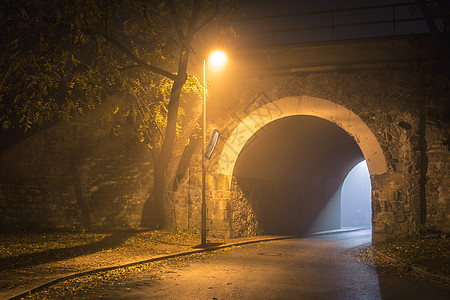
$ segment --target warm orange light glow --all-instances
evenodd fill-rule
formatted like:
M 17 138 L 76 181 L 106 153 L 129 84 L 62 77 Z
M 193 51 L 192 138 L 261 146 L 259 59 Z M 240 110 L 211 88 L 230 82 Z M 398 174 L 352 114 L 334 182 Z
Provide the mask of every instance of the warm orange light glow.
M 227 57 L 225 53 L 222 51 L 218 50 L 213 52 L 212 52 L 210 56 L 209 57 L 209 61 L 212 67 L 215 68 L 219 68 L 224 65 L 227 59 Z

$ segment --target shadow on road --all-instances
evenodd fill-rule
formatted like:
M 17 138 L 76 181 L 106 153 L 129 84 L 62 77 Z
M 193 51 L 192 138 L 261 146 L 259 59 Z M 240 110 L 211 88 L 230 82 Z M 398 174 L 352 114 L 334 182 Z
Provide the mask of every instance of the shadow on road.
M 445 280 L 440 281 L 428 276 L 420 278 L 412 273 L 410 269 L 406 268 L 402 270 L 387 270 L 382 267 L 376 267 L 381 299 L 426 299 L 443 300 L 450 299 L 450 288 L 447 281 Z
M 40 252 L 20 255 L 4 258 L 0 258 L 0 271 L 1 271 L 23 267 L 27 267 L 41 264 L 48 263 L 95 253 L 100 251 L 115 248 L 137 233 L 130 231 L 121 231 L 119 232 L 113 232 L 112 235 L 106 237 L 100 240 L 88 244 L 75 246 L 67 248 L 51 249 Z

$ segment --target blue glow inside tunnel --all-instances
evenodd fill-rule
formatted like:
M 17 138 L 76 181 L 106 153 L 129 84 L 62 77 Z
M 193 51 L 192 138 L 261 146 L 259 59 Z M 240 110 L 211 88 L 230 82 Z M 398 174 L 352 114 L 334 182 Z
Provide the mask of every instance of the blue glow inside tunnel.
M 370 176 L 366 161 L 362 161 L 353 168 L 348 174 L 344 180 L 341 191 L 341 228 L 352 227 L 371 227 L 371 187 Z

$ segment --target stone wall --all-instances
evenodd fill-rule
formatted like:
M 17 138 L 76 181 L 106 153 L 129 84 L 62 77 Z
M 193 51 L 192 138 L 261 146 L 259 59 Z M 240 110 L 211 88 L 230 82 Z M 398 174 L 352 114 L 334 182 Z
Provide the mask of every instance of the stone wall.
M 232 182 L 231 191 L 232 189 L 231 199 L 230 204 L 231 202 L 232 215 L 230 232 L 232 237 L 255 236 L 261 234 L 266 232 L 259 220 L 263 217 L 258 215 L 255 211 L 255 206 L 250 202 L 252 202 L 251 198 L 245 195 L 237 181 L 237 177 L 233 177 Z
M 43 187 L 45 183 L 37 179 L 30 178 L 25 181 L 17 182 L 13 182 L 9 179 L 3 178 L 0 185 L 0 224 L 1 228 L 5 227 L 18 226 L 30 229 L 42 227 L 51 227 L 55 224 L 62 224 L 66 223 L 65 218 L 61 218 L 61 214 L 69 208 L 67 207 L 60 207 L 50 199 L 46 197 L 46 193 Z
M 426 134 L 427 140 L 427 149 L 426 153 L 428 161 L 427 168 L 426 197 L 426 222 L 439 228 L 445 231 L 450 231 L 450 164 L 449 133 L 448 129 L 443 126 L 440 127 L 436 126 L 427 126 L 427 130 Z
M 0 212 L 1 228 L 62 228 L 67 229 L 85 227 L 118 228 L 139 227 L 143 205 L 151 191 L 151 174 L 152 170 L 147 152 L 134 133 L 124 122 L 119 123 L 114 120 L 106 120 L 101 117 L 99 112 L 93 112 L 80 119 L 42 131 L 26 139 L 0 154 L 0 175 L 2 187 L 0 194 L 1 203 Z

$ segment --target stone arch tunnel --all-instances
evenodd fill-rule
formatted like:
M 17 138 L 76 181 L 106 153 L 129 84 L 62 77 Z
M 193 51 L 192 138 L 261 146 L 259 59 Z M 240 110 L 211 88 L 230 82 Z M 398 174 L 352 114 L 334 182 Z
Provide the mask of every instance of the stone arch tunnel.
M 237 50 L 230 54 L 230 62 L 222 73 L 208 77 L 211 83 L 207 117 L 208 132 L 217 127 L 222 134 L 215 152 L 207 164 L 206 198 L 208 234 L 219 236 L 255 235 L 252 218 L 257 217 L 267 233 L 297 234 L 322 228 L 310 228 L 321 211 L 334 203 L 327 202 L 338 189 L 348 171 L 361 160 L 366 159 L 371 181 L 372 237 L 374 242 L 414 234 L 418 225 L 431 224 L 447 232 L 450 228 L 448 120 L 444 118 L 448 109 L 448 82 L 435 72 L 437 66 L 428 36 L 406 36 L 261 47 Z M 125 122 L 117 136 L 110 135 L 113 124 L 102 123 L 94 112 L 76 121 L 45 130 L 0 153 L 0 228 L 29 227 L 69 228 L 82 225 L 83 208 L 90 207 L 93 226 L 135 227 L 140 225 L 145 201 L 152 195 L 152 163 L 144 146 Z M 177 227 L 197 231 L 200 223 L 201 191 L 201 147 L 184 142 L 192 132 L 187 131 L 179 138 L 167 176 L 177 181 L 168 185 L 168 193 L 174 205 Z M 335 226 L 337 219 L 331 215 L 327 226 Z M 264 200 L 273 194 L 278 205 Z M 116 95 L 112 103 L 119 103 L 121 95 Z M 262 200 L 252 202 L 260 193 Z M 314 205 L 304 199 L 314 199 Z
M 386 162 L 377 139 L 360 117 L 343 106 L 328 100 L 307 96 L 288 97 L 273 101 L 265 101 L 263 96 L 258 100 L 263 103 L 246 115 L 233 121 L 232 129 L 217 158 L 217 173 L 224 175 L 232 182 L 231 190 L 242 194 L 230 196 L 233 219 L 238 215 L 237 228 L 229 227 L 231 234 L 241 234 L 250 227 L 267 234 L 302 235 L 307 233 L 340 228 L 340 197 L 342 185 L 346 176 L 353 167 L 363 160 L 367 161 L 371 175 L 387 173 Z M 240 203 L 235 199 L 243 199 L 244 204 Z M 240 224 L 245 223 L 243 230 Z
M 248 141 L 242 150 L 236 162 L 233 175 L 237 178 L 237 183 L 248 200 L 259 221 L 264 232 L 268 234 L 301 235 L 310 232 L 340 228 L 340 189 L 343 181 L 350 170 L 358 163 L 365 159 L 357 144 L 349 134 L 332 122 L 314 116 L 292 116 L 279 119 L 270 123 L 259 130 Z

